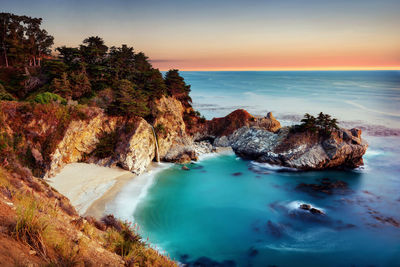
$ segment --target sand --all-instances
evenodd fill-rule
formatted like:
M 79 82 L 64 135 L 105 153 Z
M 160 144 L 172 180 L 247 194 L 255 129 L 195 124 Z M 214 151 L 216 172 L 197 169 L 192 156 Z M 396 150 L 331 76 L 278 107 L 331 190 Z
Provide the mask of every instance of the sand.
M 49 184 L 62 194 L 69 198 L 72 204 L 77 210 L 80 215 L 89 215 L 98 218 L 102 216 L 104 211 L 105 203 L 112 200 L 126 182 L 127 182 L 136 176 L 132 173 L 118 168 L 111 168 L 99 166 L 94 164 L 80 163 L 73 163 L 65 166 L 58 175 L 47 180 Z M 91 206 L 96 202 L 95 208 Z

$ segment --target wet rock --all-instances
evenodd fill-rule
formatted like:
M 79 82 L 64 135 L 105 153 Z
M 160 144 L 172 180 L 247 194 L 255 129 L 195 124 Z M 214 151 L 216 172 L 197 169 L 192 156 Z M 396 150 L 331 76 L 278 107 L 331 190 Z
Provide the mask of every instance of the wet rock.
M 311 208 L 309 209 L 310 213 L 320 215 L 324 215 L 324 212 L 318 209 L 314 208 Z
M 305 210 L 310 210 L 311 209 L 311 205 L 307 204 L 301 204 L 299 208 Z
M 182 168 L 180 169 L 188 171 L 191 170 L 186 166 L 182 166 Z

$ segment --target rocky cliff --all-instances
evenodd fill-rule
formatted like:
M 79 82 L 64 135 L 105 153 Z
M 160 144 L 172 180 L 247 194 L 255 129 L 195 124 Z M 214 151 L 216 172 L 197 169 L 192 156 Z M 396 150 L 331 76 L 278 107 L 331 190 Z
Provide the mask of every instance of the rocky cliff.
M 206 140 L 216 146 L 231 146 L 238 155 L 263 162 L 301 169 L 319 169 L 341 167 L 356 167 L 362 165 L 362 157 L 368 146 L 361 138 L 361 131 L 356 129 L 347 130 L 341 129 L 327 136 L 305 132 L 296 132 L 287 127 L 282 127 L 270 112 L 264 117 L 256 117 L 243 110 L 237 110 L 222 118 L 217 118 L 188 126 L 184 118 L 190 112 L 174 97 L 163 97 L 155 103 L 152 124 L 140 117 L 126 118 L 106 115 L 101 109 L 88 107 L 53 105 L 39 105 L 31 106 L 14 102 L 2 102 L 1 117 L 3 124 L 2 138 L 9 138 L 8 145 L 16 151 L 4 160 L 13 160 L 11 156 L 20 155 L 13 161 L 22 162 L 20 166 L 28 166 L 36 176 L 48 177 L 57 173 L 65 164 L 81 161 L 91 162 L 106 166 L 118 166 L 138 174 L 143 173 L 151 162 L 158 158 L 164 161 L 185 163 L 197 159 L 197 152 L 212 149 L 207 145 L 196 142 Z
M 184 155 L 193 155 L 186 160 L 190 160 L 195 158 L 192 147 L 192 139 L 187 135 L 182 117 L 184 109 L 181 103 L 172 97 L 164 97 L 158 101 L 157 110 L 153 124 L 158 126 L 153 130 L 153 126 L 141 117 L 126 118 L 106 115 L 102 109 L 92 107 L 64 106 L 57 104 L 40 105 L 30 106 L 29 104 L 5 101 L 1 102 L 1 110 L 0 119 L 2 123 L 0 142 L 4 140 L 6 148 L 1 151 L 5 153 L 4 164 L 13 163 L 18 170 L 27 165 L 34 175 L 42 177 L 50 177 L 54 175 L 66 164 L 81 161 L 95 163 L 106 166 L 118 166 L 138 174 L 144 172 L 152 160 L 156 158 L 156 143 L 158 138 L 159 148 L 159 157 L 164 160 L 173 161 L 180 159 Z

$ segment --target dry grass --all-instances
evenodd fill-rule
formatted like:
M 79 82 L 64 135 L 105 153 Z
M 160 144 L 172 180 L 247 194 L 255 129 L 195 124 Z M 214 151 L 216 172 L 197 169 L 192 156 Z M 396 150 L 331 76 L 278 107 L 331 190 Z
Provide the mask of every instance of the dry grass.
M 34 250 L 42 257 L 46 259 L 48 258 L 47 253 L 47 247 L 45 241 L 45 237 L 47 233 L 49 224 L 47 220 L 38 212 L 40 204 L 35 200 L 29 197 L 20 199 L 17 208 L 17 219 L 15 227 L 14 232 L 16 239 L 27 244 L 30 248 Z
M 106 248 L 120 255 L 125 261 L 127 266 L 177 266 L 175 262 L 171 261 L 168 257 L 149 247 L 149 245 L 143 242 L 136 230 L 136 225 L 134 226 L 127 222 L 122 222 L 115 219 L 112 215 L 108 215 L 107 220 L 112 222 L 107 225 L 111 227 L 107 229 L 106 244 Z

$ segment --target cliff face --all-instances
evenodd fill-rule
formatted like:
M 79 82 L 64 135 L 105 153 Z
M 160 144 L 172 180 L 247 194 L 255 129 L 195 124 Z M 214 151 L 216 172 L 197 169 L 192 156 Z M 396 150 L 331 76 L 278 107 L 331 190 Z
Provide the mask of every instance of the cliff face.
M 109 117 L 99 110 L 94 118 L 87 120 L 75 120 L 71 121 L 66 131 L 62 140 L 57 145 L 56 149 L 51 155 L 49 170 L 45 176 L 53 176 L 66 164 L 80 161 L 85 154 L 89 154 L 95 149 L 101 135 L 107 134 L 115 131 L 117 125 L 121 118 L 115 117 Z
M 162 97 L 157 103 L 157 111 L 155 115 L 154 125 L 157 135 L 159 147 L 159 155 L 161 160 L 168 161 L 173 161 L 186 162 L 196 158 L 196 153 L 194 152 L 193 139 L 187 132 L 185 123 L 183 119 L 185 108 L 179 100 L 169 97 Z
M 128 132 L 125 136 L 121 136 L 120 139 L 121 141 L 117 144 L 116 151 L 117 158 L 115 162 L 124 169 L 129 170 L 137 174 L 143 173 L 147 168 L 156 155 L 156 139 L 153 132 L 152 126 L 143 119 L 139 117 L 139 120 L 132 131 Z
M 50 170 L 47 175 L 52 176 L 61 168 L 66 164 L 83 160 L 105 166 L 118 166 L 135 173 L 140 174 L 144 172 L 152 161 L 157 158 L 156 150 L 157 152 L 155 133 L 157 137 L 159 158 L 165 161 L 189 161 L 197 157 L 194 151 L 192 138 L 187 134 L 183 117 L 184 108 L 181 102 L 171 97 L 163 97 L 156 102 L 157 110 L 154 115 L 155 119 L 153 123 L 154 127 L 154 133 L 152 126 L 142 118 L 137 117 L 123 120 L 123 118 L 108 116 L 99 111 L 96 116 L 88 120 L 76 120 L 71 122 L 65 132 L 63 139 L 58 143 L 54 152 L 51 156 Z M 113 152 L 112 155 L 99 156 L 95 153 L 101 140 L 111 134 L 115 137 L 115 141 L 108 144 Z M 90 155 L 86 159 L 85 155 Z

